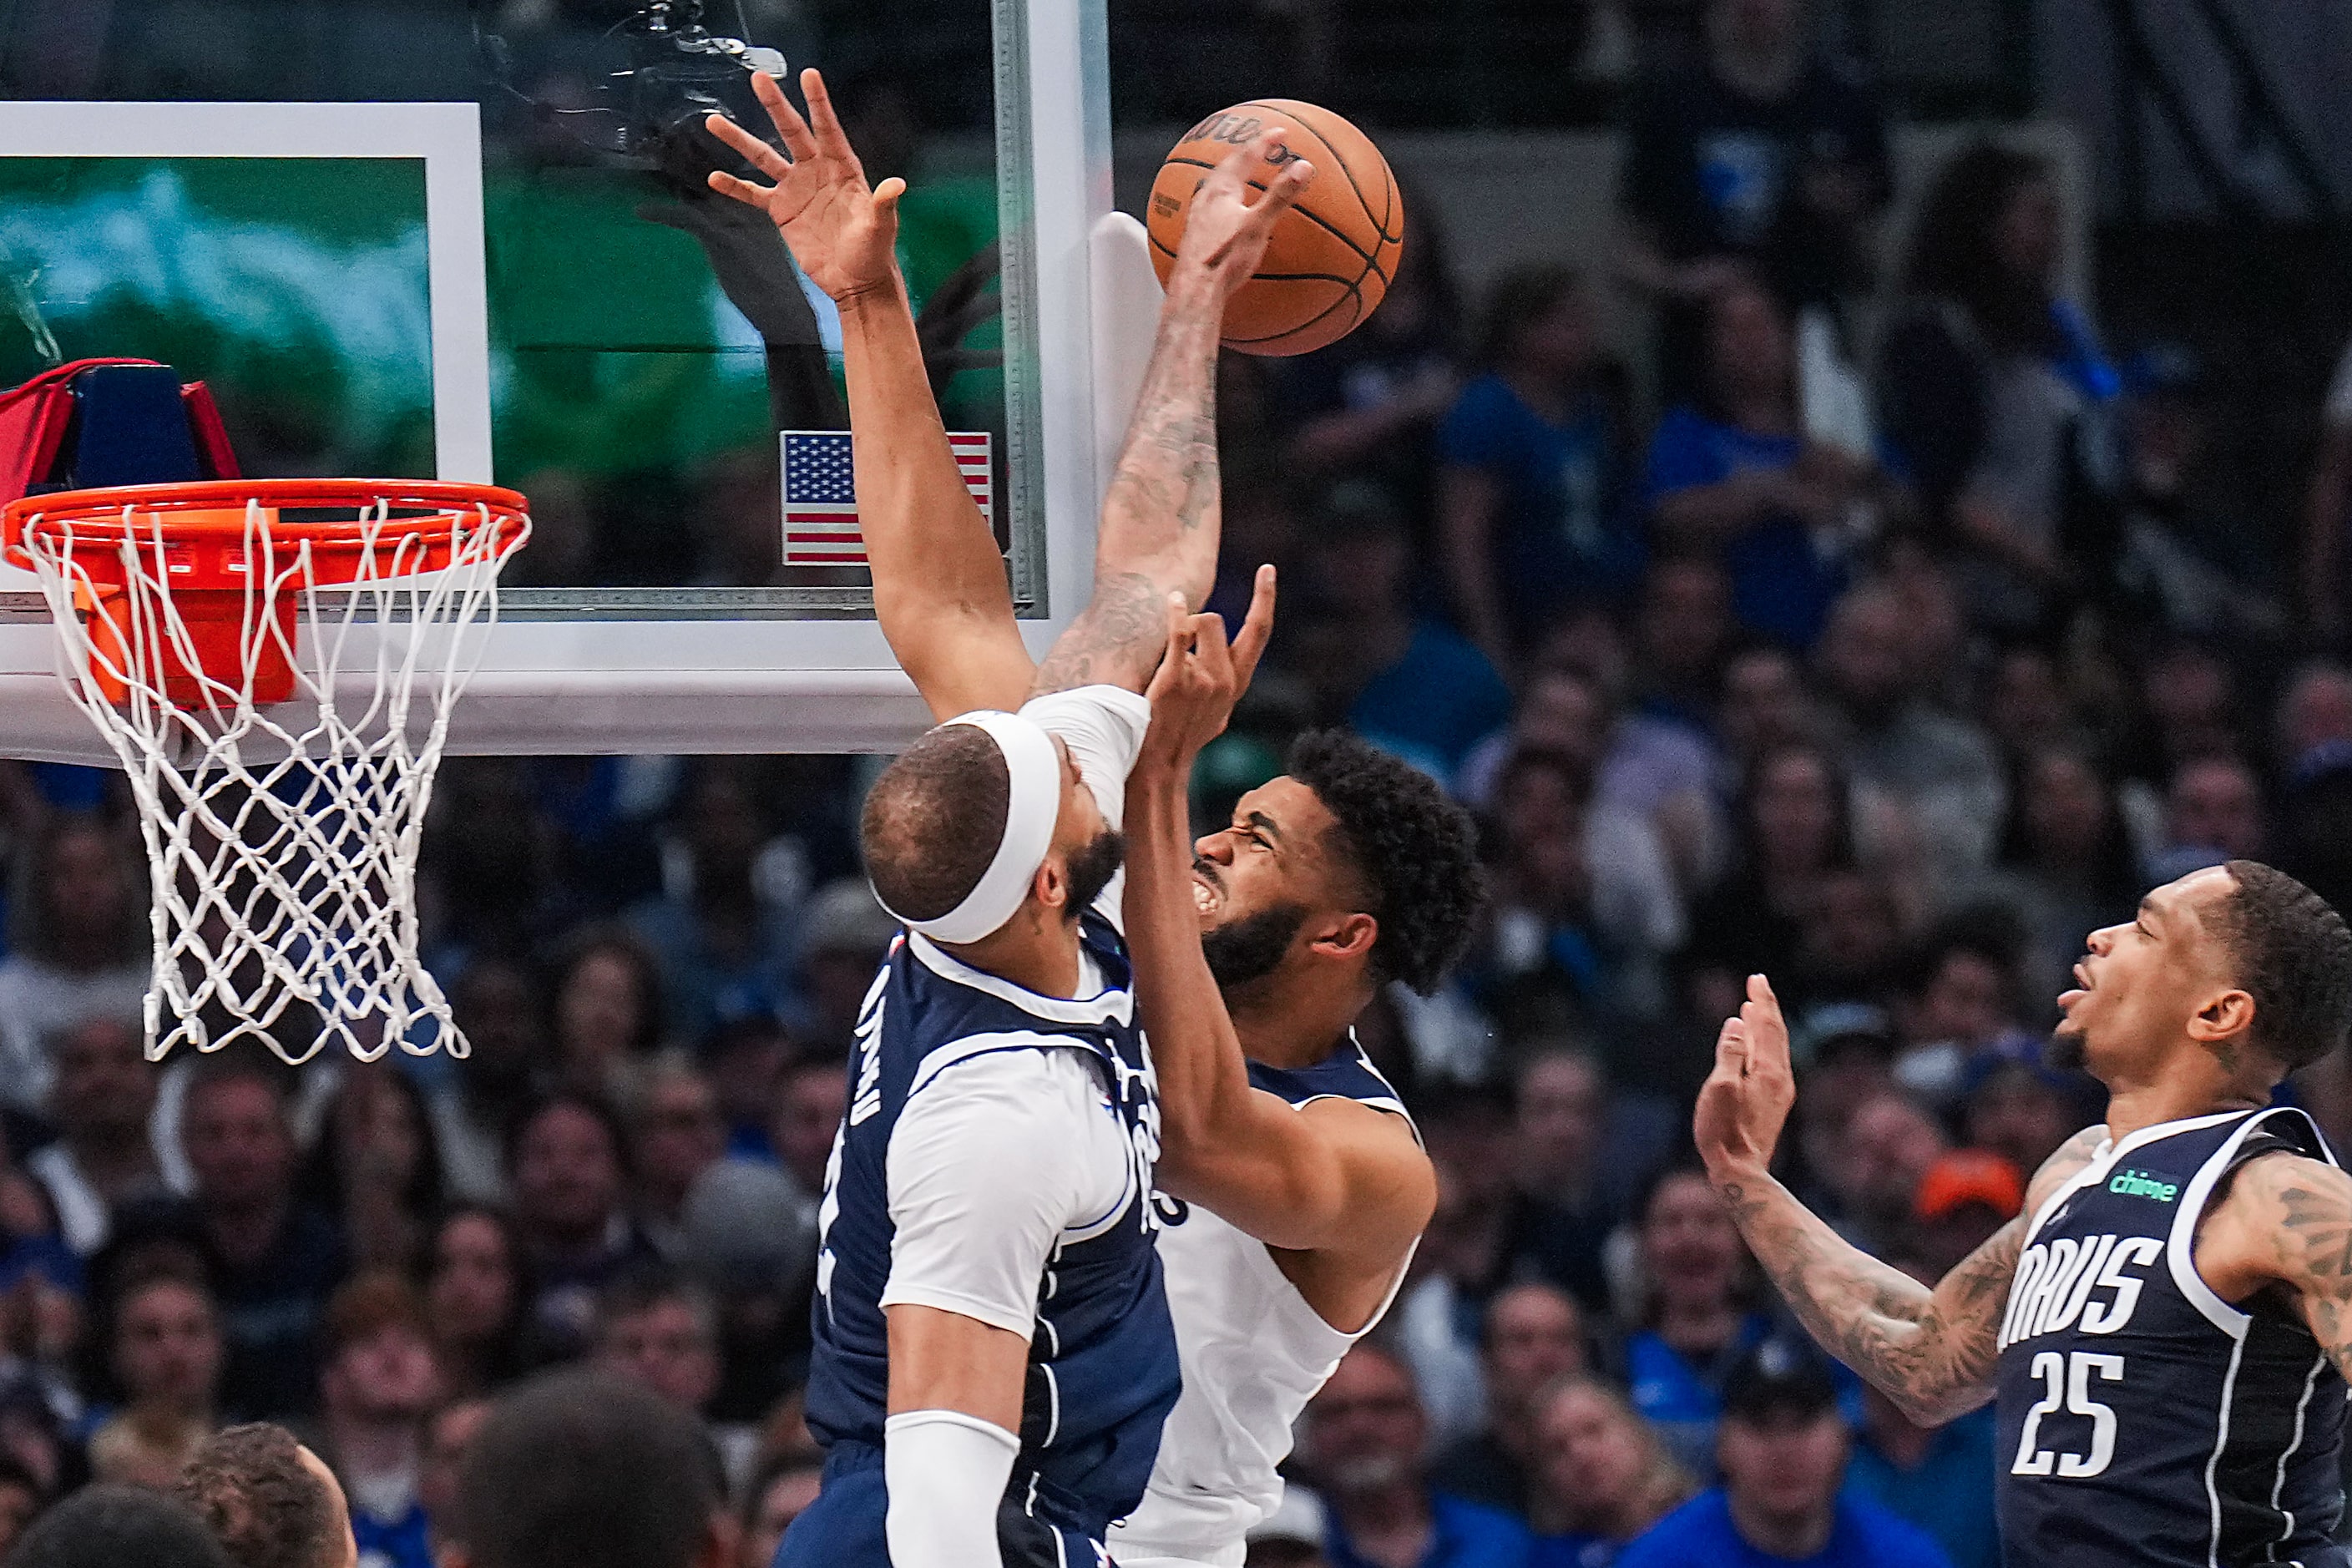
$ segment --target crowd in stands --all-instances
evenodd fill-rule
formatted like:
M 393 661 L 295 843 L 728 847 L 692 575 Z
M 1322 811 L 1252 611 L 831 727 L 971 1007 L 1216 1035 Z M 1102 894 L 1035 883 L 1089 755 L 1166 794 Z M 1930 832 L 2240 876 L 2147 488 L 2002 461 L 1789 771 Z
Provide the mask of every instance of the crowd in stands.
M 1285 568 L 1277 640 L 1232 731 L 1202 758 L 1202 821 L 1276 771 L 1290 736 L 1344 723 L 1424 767 L 1481 814 L 1495 892 L 1464 970 L 1438 997 L 1386 996 L 1359 1032 L 1411 1105 L 1441 1174 L 1440 1206 L 1383 1330 L 1346 1359 L 1301 1426 L 1290 1499 L 1253 1543 L 1251 1563 L 1357 1568 L 1643 1568 L 1759 1562 L 1993 1568 L 1990 1412 L 1926 1430 L 1804 1345 L 1688 1154 L 1688 1102 L 1748 974 L 1769 973 L 1789 1009 L 1800 1079 L 1786 1176 L 1845 1237 L 1927 1279 L 2016 1213 L 2029 1174 L 2102 1104 L 2095 1084 L 2043 1063 L 2041 1043 L 2086 931 L 2129 918 L 2147 886 L 2238 856 L 2278 862 L 2344 906 L 2352 889 L 2352 673 L 2323 658 L 2346 628 L 2342 539 L 2352 520 L 2352 361 L 2335 396 L 2300 546 L 2236 513 L 2213 477 L 2196 370 L 2155 345 L 2112 344 L 2058 285 L 2062 225 L 2053 171 L 1997 141 L 1964 148 L 1931 174 L 1906 253 L 1874 266 L 1891 185 L 1883 126 L 1865 89 L 1803 46 L 1787 0 L 1717 0 L 1706 58 L 1634 102 L 1621 191 L 1625 244 L 1611 277 L 1537 266 L 1463 300 L 1434 228 L 1420 235 L 1379 314 L 1338 346 L 1291 363 L 1228 359 L 1221 389 L 1226 571 L 1213 604 L 1236 613 L 1256 562 Z M 820 1459 L 800 1415 L 818 1208 L 859 1001 L 893 931 L 859 877 L 853 829 L 871 758 L 454 759 L 444 769 L 421 859 L 426 947 L 472 1055 L 287 1068 L 256 1053 L 146 1061 L 147 900 L 134 816 L 118 778 L 0 763 L 0 1544 L 41 1565 L 44 1509 L 127 1542 L 168 1530 L 121 1488 L 189 1490 L 225 1426 L 286 1423 L 337 1477 L 366 1568 L 425 1568 L 468 1512 L 462 1459 L 547 1368 L 581 1363 L 700 1427 L 732 1520 L 720 1559 L 757 1568 L 816 1489 Z M 1610 289 L 1642 301 L 1657 331 L 1637 376 L 1604 339 Z M 2338 1140 L 2352 1132 L 2352 1083 L 2330 1062 L 2289 1086 Z M 497 1543 L 459 1542 L 457 1563 L 503 1568 Z

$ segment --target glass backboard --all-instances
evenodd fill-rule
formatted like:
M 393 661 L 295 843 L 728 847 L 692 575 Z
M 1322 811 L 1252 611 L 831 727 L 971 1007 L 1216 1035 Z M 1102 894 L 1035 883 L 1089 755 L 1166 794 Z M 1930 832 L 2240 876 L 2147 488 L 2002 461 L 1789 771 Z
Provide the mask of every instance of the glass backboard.
M 500 621 L 452 734 L 456 749 L 494 752 L 874 749 L 919 729 L 924 716 L 873 624 L 866 570 L 787 502 L 789 435 L 845 428 L 836 325 L 760 218 L 698 191 L 698 160 L 727 156 L 695 128 L 706 96 L 755 122 L 744 62 L 823 67 L 871 173 L 909 178 L 900 247 L 944 414 L 994 520 L 1024 627 L 1041 648 L 1085 597 L 1096 506 L 1134 390 L 1156 300 L 1139 247 L 1106 218 L 1111 197 L 1102 0 L 883 0 L 849 10 L 757 0 L 581 0 L 321 7 L 247 0 L 166 3 L 92 19 L 93 36 L 11 39 L 0 111 L 0 385 L 90 354 L 154 357 L 209 384 L 247 473 L 495 479 L 530 496 L 538 533 L 510 571 Z M 80 761 L 104 754 L 55 687 L 50 627 L 27 575 L 0 567 L 0 752 Z M 44 26 L 72 34 L 76 8 L 41 7 Z

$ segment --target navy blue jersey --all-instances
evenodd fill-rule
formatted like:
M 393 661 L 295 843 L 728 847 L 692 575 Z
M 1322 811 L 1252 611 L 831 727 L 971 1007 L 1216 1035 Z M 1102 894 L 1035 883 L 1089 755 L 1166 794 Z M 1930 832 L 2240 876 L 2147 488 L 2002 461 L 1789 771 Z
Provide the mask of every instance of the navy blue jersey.
M 1309 1067 L 1295 1069 L 1276 1068 L 1253 1060 L 1245 1063 L 1251 1085 L 1298 1107 L 1322 1099 L 1345 1098 L 1412 1120 L 1396 1090 L 1372 1063 L 1351 1029 L 1343 1042 L 1330 1056 Z
M 884 1564 L 881 1459 L 887 1393 L 887 1328 L 881 1300 L 892 1270 L 893 1234 L 887 1164 L 892 1132 L 913 1096 L 955 1090 L 945 1068 L 992 1051 L 1064 1049 L 1084 1053 L 1135 1151 L 1126 1204 L 1063 1234 L 1039 1282 L 1017 1460 L 999 1527 L 1005 1563 L 1094 1562 L 1091 1546 L 1140 1499 L 1181 1379 L 1173 1331 L 1164 1295 L 1149 1194 L 1159 1126 L 1154 1082 L 1129 993 L 1129 970 L 1118 935 L 1090 914 L 1082 923 L 1082 942 L 1105 979 L 1100 994 L 1079 1001 L 1041 997 L 966 967 L 919 936 L 898 939 L 863 1007 L 852 1064 L 851 1105 L 833 1153 L 823 1211 L 807 1420 L 829 1452 L 824 1493 L 786 1538 L 780 1565 Z
M 2224 1568 L 2243 1564 L 2298 1563 L 2309 1568 L 2342 1568 L 2348 1559 L 2330 1540 L 2343 1503 L 2339 1468 L 2347 1390 L 2297 1314 L 2260 1296 L 2241 1308 L 2221 1300 L 2195 1268 L 2195 1228 L 2221 1184 L 2243 1161 L 2280 1148 L 2334 1162 L 2314 1126 L 2299 1110 L 2214 1114 L 2147 1128 L 2103 1152 L 2034 1215 L 2004 1312 L 1999 1342 L 1999 1517 L 2006 1560 L 2014 1568 Z

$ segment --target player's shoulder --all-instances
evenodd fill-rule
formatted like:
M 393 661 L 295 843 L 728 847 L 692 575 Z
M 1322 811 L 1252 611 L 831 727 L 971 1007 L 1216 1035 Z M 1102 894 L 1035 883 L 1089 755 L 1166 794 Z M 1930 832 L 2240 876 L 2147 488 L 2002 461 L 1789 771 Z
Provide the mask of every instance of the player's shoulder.
M 2095 1160 L 2109 1140 L 2105 1124 L 2096 1123 L 2076 1131 L 2043 1162 L 2029 1181 L 2024 1212 L 2030 1216 L 2037 1212 L 2047 1200 Z

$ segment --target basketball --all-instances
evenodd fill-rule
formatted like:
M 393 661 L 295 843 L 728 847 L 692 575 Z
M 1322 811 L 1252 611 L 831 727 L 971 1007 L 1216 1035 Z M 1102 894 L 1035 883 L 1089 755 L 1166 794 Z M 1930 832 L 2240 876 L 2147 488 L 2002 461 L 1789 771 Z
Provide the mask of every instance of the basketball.
M 1307 353 L 1342 338 L 1379 307 L 1402 252 L 1404 218 L 1401 192 L 1382 154 L 1362 132 L 1340 116 L 1311 104 L 1285 100 L 1253 100 L 1211 115 L 1192 129 L 1173 148 L 1155 179 L 1147 208 L 1152 260 L 1165 286 L 1185 226 L 1192 197 L 1211 168 L 1272 122 L 1287 127 L 1288 133 L 1276 156 L 1248 180 L 1252 189 L 1262 192 L 1282 161 L 1304 156 L 1317 172 L 1294 207 L 1278 220 L 1259 268 L 1229 301 L 1223 323 L 1224 346 L 1257 355 L 1289 355 Z

